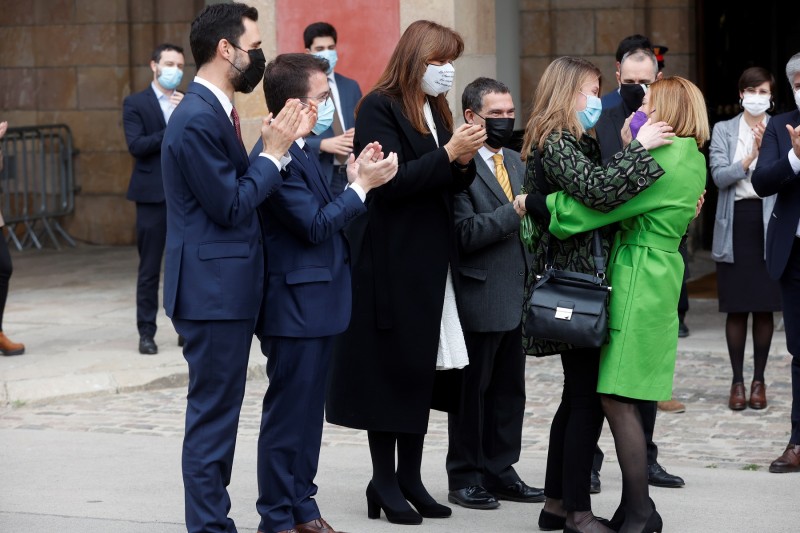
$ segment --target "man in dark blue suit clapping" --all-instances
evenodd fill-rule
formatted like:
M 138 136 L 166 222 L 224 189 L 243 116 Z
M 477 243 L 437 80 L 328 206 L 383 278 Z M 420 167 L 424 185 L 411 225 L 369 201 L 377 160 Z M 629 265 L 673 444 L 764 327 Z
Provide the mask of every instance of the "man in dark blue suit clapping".
M 317 158 L 299 135 L 289 150 L 288 176 L 283 185 L 260 206 L 267 266 L 263 307 L 256 331 L 267 359 L 268 388 L 264 397 L 258 461 L 260 532 L 269 533 L 295 530 L 299 533 L 336 533 L 323 518 L 313 498 L 318 489 L 314 482 L 320 453 L 326 380 L 334 336 L 347 329 L 351 312 L 351 281 L 349 244 L 342 230 L 350 221 L 366 212 L 365 199 L 370 190 L 390 180 L 397 172 L 397 155 L 391 153 L 384 159 L 379 143 L 368 144 L 357 160 L 351 153 L 347 169 L 348 187 L 337 196 L 332 193 Z M 312 130 L 318 135 L 329 127 L 333 118 L 333 105 L 326 75 L 327 61 L 310 54 L 282 54 L 267 66 L 264 83 L 267 106 L 273 112 L 281 111 L 288 100 L 297 98 L 316 112 L 317 120 Z M 260 142 L 251 154 L 251 161 L 261 149 Z
M 251 163 L 241 140 L 239 118 L 232 101 L 235 92 L 251 92 L 263 76 L 265 63 L 257 24 L 258 10 L 240 3 L 208 5 L 191 24 L 190 44 L 198 70 L 181 103 L 172 114 L 162 144 L 162 165 L 167 213 L 167 225 L 164 306 L 178 333 L 185 338 L 184 355 L 189 367 L 186 420 L 182 459 L 187 529 L 189 533 L 236 532 L 236 525 L 227 515 L 232 504 L 226 488 L 230 482 L 240 408 L 243 399 L 250 348 L 263 292 L 264 258 L 256 207 L 281 186 L 288 174 L 280 168 L 292 140 L 309 131 L 315 119 L 313 110 L 294 99 L 272 120 L 269 115 L 261 124 L 262 151 Z

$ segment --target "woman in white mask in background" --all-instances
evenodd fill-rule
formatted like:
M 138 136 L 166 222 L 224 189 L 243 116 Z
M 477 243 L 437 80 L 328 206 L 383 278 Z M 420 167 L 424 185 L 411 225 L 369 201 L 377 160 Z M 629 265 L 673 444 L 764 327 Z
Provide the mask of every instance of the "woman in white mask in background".
M 452 64 L 464 50 L 463 40 L 455 31 L 430 21 L 416 21 L 406 29 L 374 89 L 362 99 L 356 110 L 355 150 L 374 140 L 398 155 L 399 169 L 391 183 L 370 192 L 367 198 L 368 215 L 348 229 L 352 251 L 353 309 L 350 327 L 338 340 L 332 362 L 326 412 L 330 423 L 368 431 L 373 473 L 366 492 L 369 518 L 379 518 L 382 509 L 390 523 L 419 524 L 424 518 L 443 518 L 451 515 L 450 509 L 434 501 L 423 485 L 420 474 L 423 445 L 431 407 L 443 408 L 437 397 L 458 404 L 459 391 L 435 386 L 437 367 L 457 367 L 465 365 L 466 349 L 453 295 L 453 274 L 457 269 L 457 247 L 454 228 L 453 195 L 469 187 L 475 175 L 474 155 L 487 138 L 483 126 L 465 124 L 456 128 L 445 95 L 452 86 L 455 70 Z M 439 372 L 447 379 L 453 373 Z
M 751 185 L 751 177 L 757 163 L 762 138 L 769 119 L 768 111 L 774 108 L 772 97 L 775 81 L 771 73 L 762 67 L 750 67 L 743 72 L 738 83 L 740 104 L 744 110 L 730 120 L 718 122 L 714 127 L 710 147 L 710 168 L 712 177 L 719 190 L 713 238 L 712 257 L 717 263 L 719 311 L 727 314 L 725 331 L 733 377 L 728 404 L 731 410 L 764 409 L 767 405 L 764 374 L 773 333 L 773 313 L 781 311 L 781 300 L 779 284 L 768 276 L 765 259 L 765 238 L 767 225 L 775 203 L 775 195 L 761 199 Z M 753 316 L 752 327 L 754 366 L 749 401 L 746 395 L 743 372 L 748 316 L 751 312 Z

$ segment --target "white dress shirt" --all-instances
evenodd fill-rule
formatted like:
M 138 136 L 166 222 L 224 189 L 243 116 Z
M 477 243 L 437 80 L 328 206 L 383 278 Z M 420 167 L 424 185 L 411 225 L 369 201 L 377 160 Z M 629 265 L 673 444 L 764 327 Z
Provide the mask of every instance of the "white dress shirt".
M 170 94 L 166 94 L 160 90 L 154 80 L 151 84 L 151 87 L 155 94 L 164 117 L 165 123 L 168 123 L 172 113 L 177 106 L 170 101 L 171 96 L 174 91 L 170 92 Z

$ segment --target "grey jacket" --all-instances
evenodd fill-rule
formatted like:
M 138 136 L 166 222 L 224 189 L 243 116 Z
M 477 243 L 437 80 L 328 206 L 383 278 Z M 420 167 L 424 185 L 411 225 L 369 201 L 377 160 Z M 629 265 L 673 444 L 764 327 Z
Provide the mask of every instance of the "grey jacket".
M 519 237 L 520 218 L 505 195 L 492 171 L 480 156 L 475 156 L 477 175 L 469 189 L 456 195 L 454 205 L 456 232 L 461 254 L 459 269 L 460 283 L 456 284 L 459 315 L 464 330 L 475 332 L 499 332 L 512 330 L 521 323 L 524 294 L 524 286 L 532 256 L 526 252 Z M 518 152 L 504 148 L 504 163 L 508 173 L 513 194 L 518 195 L 524 179 L 525 167 Z
M 743 112 L 735 117 L 726 121 L 719 122 L 714 126 L 709 150 L 711 176 L 719 191 L 712 245 L 712 259 L 718 262 L 733 263 L 733 227 L 735 192 L 735 186 L 737 182 L 748 177 L 739 161 L 733 161 L 736 152 L 740 122 Z M 773 195 L 763 198 L 763 221 L 766 243 L 766 232 L 775 202 L 777 196 Z M 768 122 L 771 117 L 767 116 Z

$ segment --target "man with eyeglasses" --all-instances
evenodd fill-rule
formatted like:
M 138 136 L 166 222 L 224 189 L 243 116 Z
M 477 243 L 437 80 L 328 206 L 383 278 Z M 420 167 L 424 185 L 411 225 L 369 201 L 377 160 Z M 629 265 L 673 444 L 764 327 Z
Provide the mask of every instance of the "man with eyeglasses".
M 227 516 L 232 503 L 226 487 L 230 484 L 241 404 L 243 400 L 251 343 L 262 296 L 264 262 L 257 206 L 285 181 L 280 162 L 295 137 L 308 132 L 313 117 L 295 99 L 273 118 L 264 118 L 261 128 L 263 151 L 251 162 L 242 143 L 238 113 L 233 105 L 234 92 L 251 92 L 261 79 L 264 63 L 256 9 L 243 4 L 225 3 L 209 5 L 192 22 L 189 40 L 198 71 L 181 102 L 171 114 L 160 150 L 167 215 L 167 230 L 164 287 L 164 307 L 178 333 L 185 338 L 183 353 L 189 368 L 186 417 L 182 456 L 186 526 L 189 533 L 237 530 L 233 520 Z
M 335 336 L 348 327 L 351 311 L 350 249 L 343 230 L 349 222 L 366 212 L 365 201 L 367 192 L 391 180 L 397 170 L 397 155 L 384 156 L 378 143 L 369 144 L 357 159 L 351 153 L 347 167 L 348 187 L 337 196 L 331 191 L 318 160 L 303 137 L 297 137 L 287 153 L 291 160 L 286 167 L 289 174 L 283 185 L 260 206 L 267 269 L 263 305 L 256 331 L 267 359 L 268 388 L 264 398 L 258 449 L 258 473 L 259 495 L 256 508 L 261 516 L 260 532 L 336 533 L 322 517 L 314 498 L 318 488 L 314 482 L 320 455 L 326 380 Z M 311 54 L 282 54 L 267 65 L 263 84 L 267 106 L 273 113 L 281 111 L 286 102 L 297 98 L 318 117 L 312 131 L 318 135 L 329 128 L 333 119 L 333 108 L 326 73 L 328 62 Z M 250 155 L 254 160 L 262 149 L 259 142 Z
M 630 131 L 626 126 L 631 116 L 641 105 L 648 87 L 659 78 L 659 73 L 657 57 L 650 49 L 637 49 L 626 52 L 622 57 L 617 75 L 621 103 L 608 109 L 604 108 L 595 128 L 602 155 L 603 162 L 606 163 L 627 144 L 632 140 L 628 137 L 623 139 L 623 135 L 629 135 Z M 672 488 L 684 487 L 683 478 L 668 473 L 657 461 L 658 447 L 653 441 L 653 436 L 657 410 L 657 402 L 640 402 L 638 405 L 641 416 L 647 442 L 648 480 L 651 485 Z M 599 473 L 603 458 L 603 453 L 598 447 L 595 454 L 595 459 L 592 471 L 592 493 L 600 492 L 601 488 Z

